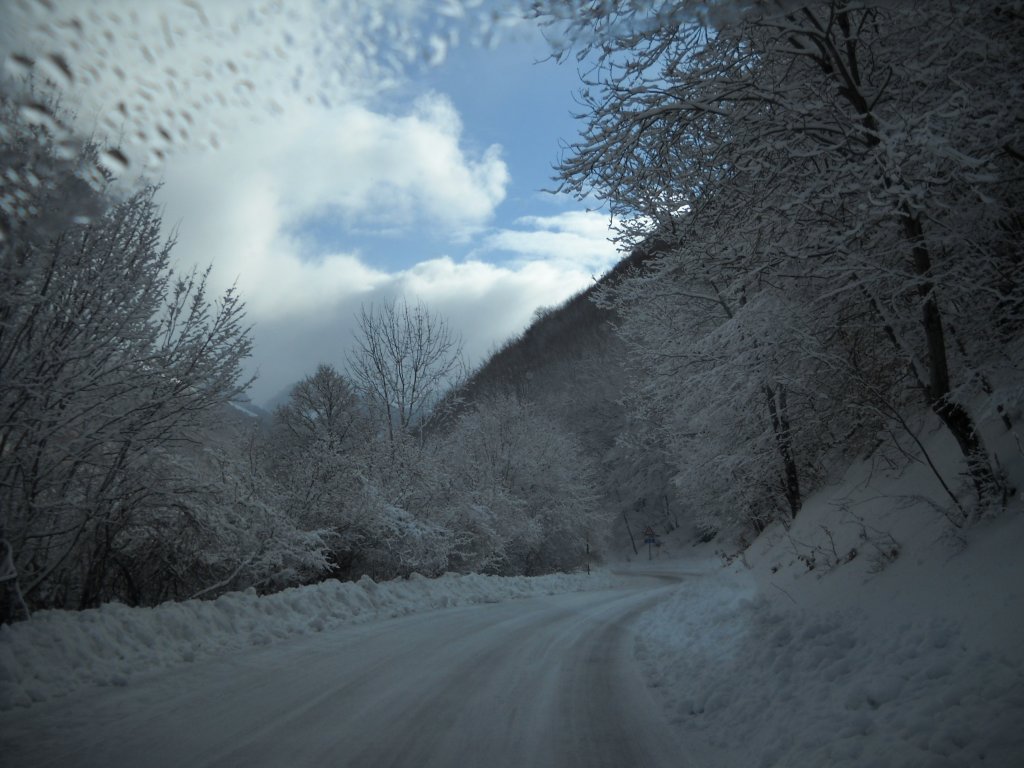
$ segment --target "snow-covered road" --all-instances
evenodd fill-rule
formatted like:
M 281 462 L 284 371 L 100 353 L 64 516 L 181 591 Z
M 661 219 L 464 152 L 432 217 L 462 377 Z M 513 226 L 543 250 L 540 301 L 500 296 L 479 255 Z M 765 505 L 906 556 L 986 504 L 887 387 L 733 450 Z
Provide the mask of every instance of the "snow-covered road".
M 0 749 L 4 766 L 133 766 L 247 766 L 420 766 L 686 766 L 688 753 L 644 684 L 634 657 L 633 627 L 638 616 L 666 596 L 666 581 L 650 576 L 631 578 L 619 589 L 557 595 L 436 611 L 325 632 L 133 679 L 127 687 L 82 690 L 66 698 L 3 715 Z

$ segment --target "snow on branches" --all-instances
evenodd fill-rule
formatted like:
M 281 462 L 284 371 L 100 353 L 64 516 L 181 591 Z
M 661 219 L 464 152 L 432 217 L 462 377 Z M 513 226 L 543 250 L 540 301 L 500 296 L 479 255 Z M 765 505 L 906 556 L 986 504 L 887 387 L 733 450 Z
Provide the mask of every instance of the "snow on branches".
M 1020 334 L 1024 327 L 1021 240 L 1024 193 L 1020 172 L 1022 102 L 1018 78 L 1024 17 L 993 1 L 971 5 L 910 2 L 867 5 L 833 0 L 800 5 L 759 6 L 713 20 L 681 11 L 662 16 L 628 2 L 602 4 L 592 36 L 575 41 L 592 64 L 581 97 L 587 127 L 559 165 L 563 191 L 604 199 L 623 225 L 622 239 L 633 246 L 652 238 L 668 243 L 650 271 L 632 276 L 609 300 L 626 317 L 622 328 L 646 365 L 675 419 L 690 423 L 702 412 L 719 432 L 738 407 L 748 432 L 760 423 L 769 439 L 754 447 L 737 431 L 710 457 L 719 477 L 744 477 L 727 457 L 763 455 L 777 481 L 762 473 L 743 482 L 764 497 L 781 487 L 790 515 L 799 509 L 800 481 L 827 448 L 814 434 L 827 424 L 846 439 L 873 434 L 882 422 L 905 424 L 906 409 L 928 407 L 960 445 L 968 487 L 955 492 L 961 524 L 999 502 L 1004 492 L 999 463 L 977 429 L 979 416 L 998 411 L 1006 428 L 1016 428 L 1009 414 L 1021 397 Z M 679 482 L 701 483 L 683 470 Z M 700 431 L 682 422 L 680 435 Z

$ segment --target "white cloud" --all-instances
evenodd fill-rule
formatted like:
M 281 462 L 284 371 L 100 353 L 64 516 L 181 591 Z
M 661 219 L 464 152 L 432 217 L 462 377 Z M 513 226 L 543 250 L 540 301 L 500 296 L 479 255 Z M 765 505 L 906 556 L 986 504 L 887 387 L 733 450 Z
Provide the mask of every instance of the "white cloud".
M 305 110 L 289 131 L 288 146 L 274 149 L 274 174 L 290 193 L 282 202 L 293 219 L 319 211 L 330 210 L 351 227 L 384 228 L 427 226 L 453 232 L 472 232 L 486 223 L 504 197 L 509 175 L 498 146 L 491 146 L 478 157 L 472 157 L 460 147 L 462 124 L 450 100 L 434 93 L 419 98 L 407 115 L 380 114 L 360 105 L 349 105 L 333 110 Z
M 525 329 L 537 307 L 557 305 L 592 282 L 590 271 L 542 261 L 525 261 L 513 266 L 501 266 L 480 261 L 457 262 L 448 257 L 426 260 L 406 270 L 388 274 L 357 263 L 353 266 L 371 275 L 359 291 L 336 296 L 334 303 L 324 304 L 312 311 L 287 317 L 256 319 L 254 364 L 258 366 L 260 377 L 251 393 L 258 403 L 273 397 L 324 361 L 343 369 L 355 326 L 354 315 L 362 304 L 386 301 L 398 296 L 421 298 L 432 310 L 442 315 L 463 336 L 467 361 L 477 365 L 500 343 Z
M 486 228 L 503 196 L 509 173 L 496 147 L 474 155 L 462 147 L 460 118 L 447 100 L 433 94 L 418 101 L 407 114 L 388 115 L 353 104 L 331 110 L 298 107 L 276 124 L 252 126 L 216 153 L 194 153 L 169 165 L 162 194 L 168 228 L 180 224 L 175 255 L 182 265 L 214 263 L 214 280 L 220 288 L 237 281 L 255 327 L 255 359 L 261 375 L 252 395 L 258 402 L 272 396 L 323 361 L 343 366 L 358 305 L 402 295 L 420 298 L 464 334 L 468 358 L 475 364 L 498 343 L 525 328 L 537 306 L 555 305 L 586 285 L 617 258 L 608 240 L 607 218 L 597 213 L 564 212 L 554 216 L 519 218 L 514 229 L 487 232 Z M 458 260 L 450 256 L 432 257 L 426 250 L 408 260 L 409 267 L 386 270 L 360 251 L 331 249 L 302 233 L 303 221 L 326 215 L 345 232 L 401 229 L 409 233 L 436 232 L 435 246 L 474 234 L 483 243 L 476 257 Z M 510 257 L 501 264 L 489 263 L 479 256 L 500 250 Z
M 428 93 L 398 112 L 371 108 L 368 101 L 393 86 L 402 66 L 389 63 L 416 54 L 416 25 L 437 6 L 422 0 L 319 0 L 138 3 L 134 0 L 97 0 L 93 3 L 34 4 L 25 0 L 0 31 L 0 54 L 29 51 L 39 63 L 61 74 L 60 61 L 72 72 L 66 91 L 79 105 L 83 130 L 124 136 L 122 147 L 132 160 L 129 177 L 149 162 L 165 183 L 161 193 L 168 230 L 178 226 L 174 255 L 182 269 L 213 263 L 215 288 L 237 283 L 255 327 L 255 364 L 262 375 L 252 394 L 260 402 L 325 361 L 342 366 L 359 304 L 405 295 L 422 299 L 464 334 L 469 361 L 476 363 L 497 344 L 524 328 L 537 307 L 556 304 L 587 285 L 618 258 L 602 214 L 577 212 L 519 218 L 512 227 L 489 229 L 510 185 L 509 169 L 497 144 L 477 151 L 465 147 L 462 122 L 448 97 Z M 403 255 L 402 266 L 383 268 L 376 247 L 419 249 Z M 309 233 L 323 220 L 335 226 L 340 236 L 329 246 Z M 468 257 L 438 256 L 469 245 Z M 366 245 L 368 234 L 390 236 Z
M 481 247 L 481 252 L 507 252 L 517 259 L 542 259 L 548 262 L 577 267 L 597 275 L 603 273 L 617 262 L 619 254 L 615 245 L 609 241 L 611 234 L 608 215 L 590 211 L 568 211 L 552 216 L 523 216 L 515 222 L 519 229 L 502 229 L 487 236 Z
M 371 290 L 387 278 L 359 261 L 356 253 L 320 253 L 298 233 L 304 221 L 327 214 L 346 230 L 471 233 L 485 226 L 503 197 L 509 172 L 495 147 L 474 158 L 459 146 L 461 125 L 453 107 L 439 95 L 421 98 L 409 115 L 385 115 L 354 104 L 333 110 L 298 108 L 278 124 L 256 126 L 235 135 L 235 142 L 216 153 L 196 153 L 168 167 L 162 194 L 168 225 L 181 223 L 177 256 L 182 262 L 213 261 L 221 284 L 237 279 L 254 315 L 265 318 L 307 312 L 343 296 Z

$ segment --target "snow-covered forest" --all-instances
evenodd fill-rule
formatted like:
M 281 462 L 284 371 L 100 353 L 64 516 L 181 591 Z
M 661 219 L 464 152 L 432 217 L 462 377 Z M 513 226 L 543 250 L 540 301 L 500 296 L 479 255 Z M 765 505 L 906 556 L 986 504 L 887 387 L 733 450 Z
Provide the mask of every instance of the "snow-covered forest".
M 498 394 L 475 402 L 442 430 L 435 407 L 462 374 L 461 342 L 445 321 L 421 304 L 404 301 L 362 308 L 355 347 L 346 374 L 324 364 L 295 385 L 286 401 L 265 419 L 246 408 L 240 363 L 252 347 L 242 299 L 235 291 L 211 296 L 204 273 L 174 274 L 151 186 L 120 200 L 109 188 L 113 179 L 96 158 L 105 150 L 90 142 L 69 155 L 45 123 L 25 123 L 8 99 L 4 151 L 11 182 L 4 212 L 2 441 L 3 537 L 17 575 L 3 611 L 11 619 L 37 608 L 88 608 L 114 599 L 140 606 L 254 587 L 264 592 L 333 577 L 349 579 L 463 572 L 538 574 L 582 565 L 588 540 L 603 535 L 593 488 L 595 467 L 570 430 L 523 399 Z
M 407 301 L 362 309 L 356 349 L 346 375 L 325 364 L 294 386 L 287 401 L 266 419 L 255 415 L 238 401 L 247 388 L 239 363 L 252 347 L 242 299 L 234 291 L 211 297 L 204 274 L 175 275 L 168 259 L 174 243 L 162 240 L 152 186 L 121 200 L 108 195 L 93 143 L 65 158 L 44 125 L 20 123 L 8 101 L 7 161 L 16 184 L 5 212 L 2 439 L 3 537 L 17 574 L 4 611 L 9 619 L 39 608 L 88 608 L 114 599 L 139 606 L 254 587 L 264 592 L 333 577 L 437 575 L 447 571 L 533 574 L 580 565 L 587 539 L 601 528 L 593 502 L 591 462 L 568 429 L 545 419 L 525 400 L 498 396 L 476 403 L 446 430 L 431 427 L 431 409 L 457 380 L 461 364 L 459 341 L 441 317 Z M 98 173 L 87 185 L 77 172 L 83 165 Z
M 881 8 L 829 4 L 730 14 L 722 7 L 710 24 L 691 20 L 684 4 L 593 9 L 566 22 L 565 39 L 584 40 L 583 132 L 557 166 L 563 189 L 604 200 L 616 218 L 620 242 L 631 255 L 587 295 L 597 309 L 572 301 L 555 317 L 541 317 L 520 343 L 499 351 L 477 376 L 481 387 L 512 383 L 565 415 L 603 460 L 607 506 L 649 505 L 648 520 L 662 508 L 671 527 L 682 513 L 704 538 L 725 532 L 745 546 L 772 522 L 796 519 L 806 497 L 859 456 L 888 451 L 919 435 L 922 419 L 934 418 L 958 445 L 964 466 L 951 474 L 932 468 L 944 492 L 933 505 L 955 530 L 1002 511 L 1016 493 L 1006 469 L 1019 461 L 1022 390 L 1021 105 L 1013 62 L 1020 60 L 1020 14 L 1001 5 L 933 8 L 907 2 Z M 547 358 L 545 383 L 525 373 L 540 364 L 529 355 Z
M 600 300 L 620 313 L 619 332 L 643 372 L 634 388 L 651 432 L 677 471 L 675 481 L 701 509 L 699 524 L 709 532 L 745 520 L 755 532 L 779 516 L 796 517 L 804 497 L 841 457 L 865 450 L 885 430 L 903 431 L 922 409 L 931 410 L 960 445 L 970 483 L 950 479 L 945 511 L 954 526 L 963 526 L 1004 504 L 1010 492 L 999 457 L 990 450 L 977 425 L 997 415 L 1009 431 L 1021 396 L 1021 141 L 1019 87 L 1009 61 L 1020 61 L 1020 17 L 998 5 L 855 7 L 835 3 L 778 14 L 754 14 L 714 31 L 698 24 L 666 25 L 642 33 L 620 34 L 617 15 L 581 20 L 600 29 L 600 57 L 584 95 L 586 130 L 559 167 L 567 188 L 600 195 L 623 220 L 623 241 L 656 252 L 641 269 L 601 292 Z
M 539 311 L 529 328 L 468 370 L 460 336 L 447 319 L 413 296 L 361 306 L 346 366 L 321 364 L 267 412 L 248 401 L 243 365 L 255 338 L 239 290 L 215 294 L 204 271 L 177 273 L 152 186 L 125 192 L 114 172 L 121 152 L 101 139 L 69 139 L 73 117 L 42 90 L 1 94 L 0 236 L 0 620 L 26 622 L 36 611 L 92 609 L 111 602 L 143 607 L 250 590 L 250 597 L 302 586 L 461 574 L 516 577 L 589 571 L 590 565 L 648 558 L 643 533 L 775 575 L 785 550 L 802 573 L 833 574 L 860 557 L 878 575 L 900 558 L 904 541 L 945 541 L 919 554 L 936 573 L 947 550 L 970 550 L 976 530 L 1021 516 L 1024 463 L 1024 8 L 1020 2 L 583 2 L 547 0 L 526 5 L 566 62 L 580 66 L 579 136 L 567 145 L 554 170 L 559 191 L 606 206 L 624 260 L 562 306 Z M 746 696 L 734 681 L 696 664 L 675 630 L 719 632 L 740 614 L 769 634 L 781 619 L 759 603 L 734 605 L 715 591 L 698 603 L 671 603 L 641 629 L 638 654 L 653 678 L 677 691 L 693 679 Z M 763 715 L 672 692 L 667 700 L 681 718 L 718 710 L 712 741 Z M 806 643 L 856 632 L 846 623 L 814 624 Z M 748 640 L 747 655 L 778 665 L 777 645 Z M 992 675 L 992 696 L 1010 711 L 1021 702 Z M 874 472 L 911 480 L 880 483 L 880 497 L 864 493 Z M 934 626 L 919 642 L 954 633 Z M 839 482 L 848 496 L 820 496 Z
M 321 365 L 266 419 L 247 415 L 240 363 L 251 351 L 252 332 L 238 291 L 212 296 L 204 273 L 174 274 L 152 187 L 116 193 L 110 159 L 120 151 L 95 140 L 75 144 L 60 130 L 71 118 L 40 94 L 32 112 L 11 95 L 4 101 L 2 487 L 4 542 L 18 576 L 3 615 L 45 607 L 85 608 L 114 599 L 142 605 L 251 587 L 264 591 L 325 579 L 470 572 L 532 574 L 579 566 L 630 521 L 623 511 L 656 508 L 670 527 L 685 525 L 741 548 L 773 521 L 796 518 L 807 495 L 850 459 L 913 435 L 925 413 L 932 412 L 961 448 L 965 472 L 939 478 L 946 493 L 934 506 L 957 529 L 1001 511 L 1014 494 L 1007 466 L 978 425 L 1016 434 L 1022 395 L 1021 144 L 1019 84 L 1020 14 L 998 3 L 922 9 L 912 3 L 876 8 L 841 4 L 694 18 L 686 5 L 568 9 L 557 3 L 536 13 L 585 62 L 580 136 L 557 166 L 563 189 L 607 202 L 628 259 L 584 296 L 538 316 L 533 327 L 467 376 L 458 333 L 415 298 L 363 308 L 347 369 Z

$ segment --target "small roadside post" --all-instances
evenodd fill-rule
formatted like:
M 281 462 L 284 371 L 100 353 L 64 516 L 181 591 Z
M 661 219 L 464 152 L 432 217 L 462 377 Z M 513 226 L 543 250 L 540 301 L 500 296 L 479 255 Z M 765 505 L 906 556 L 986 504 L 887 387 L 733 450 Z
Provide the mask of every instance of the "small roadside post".
M 657 535 L 651 526 L 647 526 L 644 531 L 644 543 L 648 545 L 649 560 L 652 560 L 652 546 L 661 546 Z

